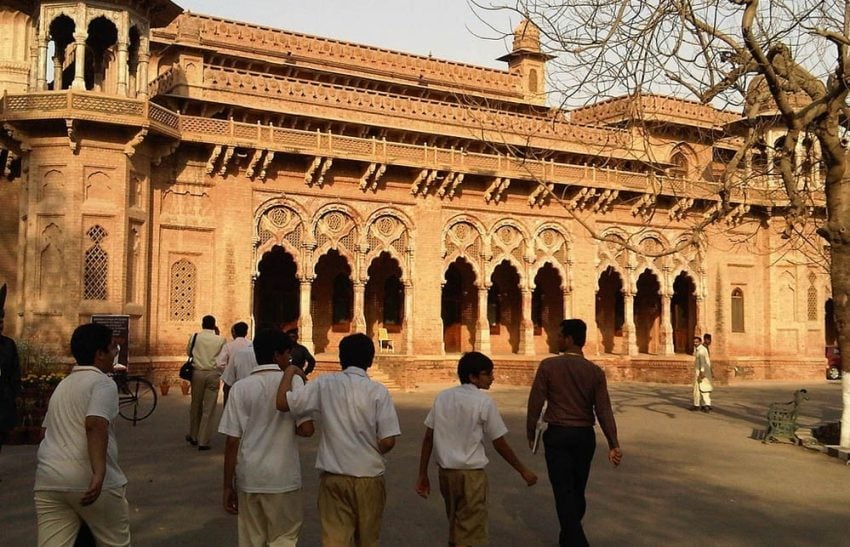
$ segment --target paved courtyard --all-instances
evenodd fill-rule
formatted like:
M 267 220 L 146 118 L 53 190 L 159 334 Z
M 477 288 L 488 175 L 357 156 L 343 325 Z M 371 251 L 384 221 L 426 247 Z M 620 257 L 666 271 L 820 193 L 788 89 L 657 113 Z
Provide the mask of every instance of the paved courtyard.
M 602 434 L 588 490 L 589 510 L 584 522 L 592 545 L 647 545 L 848 545 L 850 536 L 850 468 L 835 458 L 787 444 L 765 445 L 751 437 L 765 426 L 763 417 L 769 402 L 789 400 L 797 387 L 808 387 L 810 398 L 802 409 L 802 424 L 810 425 L 838 419 L 840 411 L 840 384 L 813 381 L 807 384 L 763 383 L 719 388 L 714 395 L 716 411 L 710 415 L 688 412 L 690 387 L 626 383 L 611 385 L 625 462 L 616 470 L 607 463 Z M 173 391 L 161 400 L 154 416 L 134 427 L 122 420 L 118 425 L 121 464 L 128 477 L 134 545 L 203 546 L 236 544 L 236 519 L 220 509 L 223 439 L 215 438 L 212 452 L 193 451 L 183 440 L 189 399 Z M 490 529 L 493 546 L 556 546 L 557 522 L 542 455 L 530 456 L 523 440 L 525 388 L 495 385 L 492 393 L 510 429 L 509 442 L 540 476 L 541 482 L 531 489 L 490 449 Z M 444 546 L 446 524 L 439 494 L 424 501 L 413 492 L 423 420 L 439 386 L 426 386 L 415 393 L 392 393 L 400 415 L 403 435 L 388 459 L 388 504 L 384 519 L 383 544 L 389 546 Z M 31 492 L 35 462 L 36 446 L 5 447 L 0 455 L 0 543 L 7 547 L 35 545 L 35 518 Z M 301 443 L 307 515 L 300 545 L 319 546 L 319 529 L 315 506 L 318 479 L 314 467 L 317 437 Z

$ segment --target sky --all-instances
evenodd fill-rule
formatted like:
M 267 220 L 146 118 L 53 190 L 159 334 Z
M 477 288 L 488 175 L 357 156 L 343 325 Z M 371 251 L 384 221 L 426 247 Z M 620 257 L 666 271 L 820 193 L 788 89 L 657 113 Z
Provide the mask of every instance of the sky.
M 493 38 L 497 34 L 477 17 L 466 0 L 174 0 L 180 7 L 193 12 L 276 28 L 423 55 L 506 70 L 506 64 L 495 59 L 510 51 L 510 42 Z M 511 16 L 506 12 L 486 12 L 487 21 L 499 29 L 512 29 L 518 22 L 516 15 Z M 491 37 L 487 39 L 474 34 Z

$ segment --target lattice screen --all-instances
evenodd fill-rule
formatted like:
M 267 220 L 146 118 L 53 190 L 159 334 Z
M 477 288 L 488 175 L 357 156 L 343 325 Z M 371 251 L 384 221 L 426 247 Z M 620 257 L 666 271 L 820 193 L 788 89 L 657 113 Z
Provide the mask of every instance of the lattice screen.
M 186 259 L 181 259 L 172 265 L 170 275 L 170 309 L 169 316 L 172 321 L 193 321 L 195 318 L 195 307 L 197 275 L 197 271 L 195 265 L 190 261 Z
M 93 225 L 86 233 L 94 244 L 85 252 L 84 261 L 83 284 L 83 300 L 108 300 L 108 254 L 101 245 L 103 241 L 108 235 L 107 231 L 100 225 Z

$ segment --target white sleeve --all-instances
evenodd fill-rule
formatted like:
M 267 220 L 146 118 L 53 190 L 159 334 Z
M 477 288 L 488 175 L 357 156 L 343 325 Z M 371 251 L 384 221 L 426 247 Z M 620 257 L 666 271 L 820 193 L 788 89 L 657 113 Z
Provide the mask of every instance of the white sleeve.
M 85 416 L 95 416 L 104 418 L 111 423 L 117 417 L 119 404 L 117 386 L 113 380 L 105 376 L 99 381 L 93 385 L 91 395 Z
M 320 387 L 321 379 L 314 380 L 295 390 L 296 378 L 300 380 L 297 376 L 293 378 L 293 389 L 287 392 L 286 395 L 289 407 L 294 416 L 299 417 L 306 415 L 310 415 L 319 410 L 320 398 Z
M 491 442 L 505 435 L 508 430 L 494 402 L 487 396 L 487 400 L 482 411 L 483 429 L 486 436 Z
M 235 387 L 231 391 L 227 403 L 224 407 L 218 430 L 221 433 L 233 437 L 241 438 L 243 434 L 243 428 L 239 418 L 239 406 L 242 401 L 242 386 Z
M 388 391 L 385 388 L 381 390 L 381 395 L 377 401 L 376 415 L 377 427 L 377 438 L 380 439 L 397 436 L 401 434 L 397 413 Z
M 293 413 L 293 417 L 295 418 L 296 425 L 299 426 L 309 421 L 314 420 L 311 413 L 300 415 Z M 304 380 L 299 376 L 295 376 L 292 380 L 291 392 L 303 389 L 305 385 Z

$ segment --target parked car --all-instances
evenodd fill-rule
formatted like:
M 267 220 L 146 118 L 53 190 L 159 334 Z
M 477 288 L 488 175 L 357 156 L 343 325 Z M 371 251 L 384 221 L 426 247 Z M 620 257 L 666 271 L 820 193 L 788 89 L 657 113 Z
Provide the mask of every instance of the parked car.
M 830 345 L 825 347 L 825 356 L 827 359 L 826 378 L 829 380 L 836 380 L 842 378 L 842 367 L 839 347 Z

